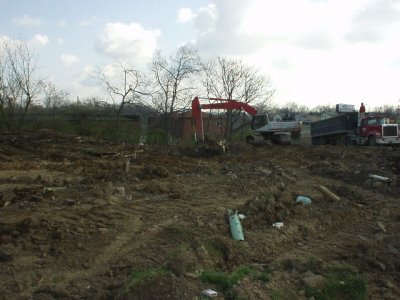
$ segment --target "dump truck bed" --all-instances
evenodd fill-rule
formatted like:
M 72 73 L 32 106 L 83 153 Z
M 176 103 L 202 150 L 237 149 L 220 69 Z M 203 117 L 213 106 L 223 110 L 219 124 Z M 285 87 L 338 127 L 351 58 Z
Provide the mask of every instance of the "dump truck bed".
M 348 132 L 352 132 L 357 128 L 358 116 L 358 112 L 352 112 L 340 115 L 335 117 L 311 123 L 311 136 L 314 137 L 343 133 Z

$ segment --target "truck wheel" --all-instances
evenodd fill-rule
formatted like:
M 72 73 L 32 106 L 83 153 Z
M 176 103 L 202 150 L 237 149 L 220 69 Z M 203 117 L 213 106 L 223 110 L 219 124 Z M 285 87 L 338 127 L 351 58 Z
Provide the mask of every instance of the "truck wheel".
M 368 145 L 371 146 L 376 146 L 376 140 L 375 136 L 369 136 L 368 141 Z

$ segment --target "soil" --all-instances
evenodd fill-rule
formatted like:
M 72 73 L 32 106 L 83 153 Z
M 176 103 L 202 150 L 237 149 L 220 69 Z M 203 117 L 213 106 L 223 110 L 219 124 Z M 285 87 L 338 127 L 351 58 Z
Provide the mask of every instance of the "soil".
M 367 299 L 400 299 L 400 149 L 390 147 L 352 147 L 292 145 L 288 146 L 268 145 L 260 147 L 232 144 L 227 154 L 204 157 L 193 157 L 178 147 L 163 147 L 112 143 L 93 138 L 63 135 L 48 130 L 32 134 L 1 134 L 0 142 L 0 299 L 202 299 L 201 291 L 210 288 L 218 292 L 218 299 L 309 299 L 306 283 L 320 285 L 326 270 L 334 264 L 351 265 L 367 282 Z M 203 271 L 215 271 L 230 274 L 240 266 L 250 266 L 257 270 L 270 272 L 270 279 L 264 282 L 248 275 L 236 282 L 229 292 L 218 290 L 218 286 L 202 281 L 200 276 Z M 234 241 L 230 232 L 227 207 L 245 216 L 241 221 L 245 241 Z M 308 205 L 296 203 L 297 196 L 308 196 L 312 202 Z M 322 193 L 321 185 L 341 199 Z M 388 179 L 370 178 L 371 173 Z M 277 222 L 283 222 L 283 227 L 272 226 Z

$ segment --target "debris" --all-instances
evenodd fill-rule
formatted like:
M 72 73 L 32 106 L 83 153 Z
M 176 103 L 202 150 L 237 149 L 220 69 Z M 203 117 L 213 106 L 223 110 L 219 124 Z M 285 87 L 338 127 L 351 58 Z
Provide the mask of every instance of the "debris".
M 390 178 L 382 176 L 371 174 L 369 174 L 369 177 L 375 179 L 382 181 L 387 182 L 391 179 Z
M 311 200 L 309 197 L 303 196 L 298 196 L 296 199 L 296 203 L 301 203 L 305 205 L 310 205 L 312 201 Z
M 238 214 L 238 217 L 242 220 L 246 218 L 246 216 L 242 214 Z
M 207 290 L 203 290 L 202 293 L 204 295 L 210 297 L 215 297 L 219 294 L 217 292 L 211 289 L 205 289 Z
M 396 287 L 393 283 L 388 280 L 384 280 L 383 283 L 384 286 L 390 289 L 395 289 Z
M 364 237 L 360 235 L 358 235 L 359 238 L 364 241 L 366 241 L 368 240 Z
M 341 198 L 332 192 L 327 188 L 326 187 L 321 185 L 317 185 L 317 188 L 326 196 L 330 198 L 335 201 L 340 201 L 341 199 Z
M 383 232 L 386 232 L 386 229 L 384 225 L 379 221 L 378 220 L 377 224 L 380 228 L 380 230 L 381 228 Z
M 125 172 L 129 172 L 130 168 L 130 161 L 128 158 L 125 162 L 124 166 L 124 170 Z
M 278 228 L 280 228 L 284 226 L 284 223 L 282 222 L 275 222 L 275 224 L 274 222 L 272 226 Z
M 45 187 L 44 190 L 44 192 L 52 192 L 57 191 L 66 190 L 66 187 Z
M 9 205 L 16 197 L 16 195 L 13 191 L 5 190 L 0 192 L 0 208 L 1 206 L 5 207 Z
M 382 263 L 375 259 L 374 261 L 373 259 L 373 263 L 377 266 L 375 267 L 379 267 L 381 271 L 386 272 L 387 269 L 385 264 Z
M 295 182 L 296 180 L 295 178 L 289 175 L 282 171 L 281 171 L 280 175 L 286 179 L 292 182 Z
M 232 213 L 231 209 L 227 209 L 229 218 L 230 226 L 231 231 L 233 239 L 240 241 L 243 241 L 244 239 L 243 231 L 237 211 L 234 213 Z
M 116 187 L 115 190 L 115 194 L 121 196 L 121 197 L 125 197 L 125 187 Z
M 265 176 L 269 177 L 270 176 L 274 173 L 270 170 L 265 169 L 261 168 L 260 170 L 264 175 Z

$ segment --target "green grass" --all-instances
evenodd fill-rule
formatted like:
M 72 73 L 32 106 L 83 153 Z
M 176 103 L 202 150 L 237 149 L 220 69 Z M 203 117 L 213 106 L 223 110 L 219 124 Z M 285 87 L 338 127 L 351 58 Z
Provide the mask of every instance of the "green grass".
M 269 282 L 271 279 L 272 274 L 272 270 L 268 268 L 269 269 L 267 269 L 263 271 L 258 275 L 257 279 L 264 282 L 265 283 Z
M 290 300 L 297 299 L 298 297 L 298 296 L 294 290 L 286 288 L 287 289 L 276 290 L 272 292 L 271 299 L 274 300 Z
M 199 278 L 204 282 L 210 283 L 211 284 L 215 284 L 221 291 L 226 292 L 230 290 L 234 285 L 246 276 L 254 273 L 256 271 L 252 268 L 247 266 L 241 266 L 235 271 L 230 274 L 227 274 L 223 272 L 203 271 Z
M 126 286 L 126 289 L 130 289 L 136 285 L 146 280 L 154 278 L 164 274 L 168 271 L 164 268 L 150 268 L 142 271 L 135 271 L 130 274 L 129 280 Z
M 361 300 L 366 299 L 367 295 L 367 285 L 365 279 L 360 276 L 356 270 L 350 265 L 343 264 L 343 265 L 332 266 L 324 275 L 327 280 L 327 282 L 323 288 L 319 291 L 308 288 L 306 289 L 306 293 L 308 297 L 313 297 L 317 300 L 334 300 L 338 299 L 345 300 Z

